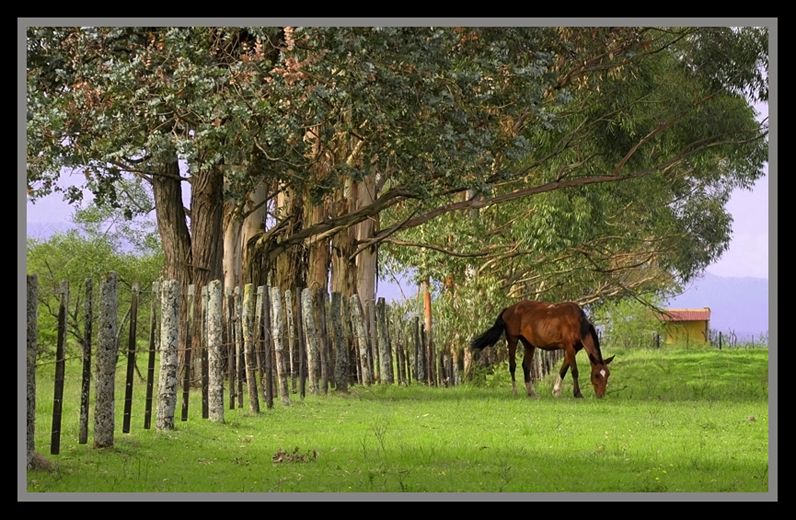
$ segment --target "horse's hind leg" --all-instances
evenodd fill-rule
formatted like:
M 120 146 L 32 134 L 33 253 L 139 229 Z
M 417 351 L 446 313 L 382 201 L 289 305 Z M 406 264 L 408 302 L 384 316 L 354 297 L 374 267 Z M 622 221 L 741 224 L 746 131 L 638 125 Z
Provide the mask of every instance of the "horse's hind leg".
M 564 378 L 566 374 L 569 369 L 570 362 L 568 356 L 565 354 L 563 363 L 557 376 L 554 384 L 552 392 L 554 397 L 559 397 L 561 393 L 561 385 Z
M 506 331 L 506 338 L 508 347 L 509 355 L 509 370 L 511 375 L 512 385 L 512 389 L 513 395 L 517 395 L 515 376 L 516 364 L 516 359 L 515 359 L 518 337 L 509 335 Z
M 525 348 L 524 351 L 523 363 L 522 364 L 527 395 L 530 397 L 536 397 L 532 383 L 530 374 L 535 347 L 521 337 L 520 340 L 523 344 Z

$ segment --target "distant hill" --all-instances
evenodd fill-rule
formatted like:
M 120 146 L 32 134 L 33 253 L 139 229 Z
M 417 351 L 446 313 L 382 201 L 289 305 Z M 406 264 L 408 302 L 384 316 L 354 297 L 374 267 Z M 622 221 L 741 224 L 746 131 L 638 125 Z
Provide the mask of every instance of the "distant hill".
M 703 277 L 693 282 L 684 293 L 668 302 L 668 307 L 711 307 L 710 329 L 726 331 L 735 331 L 739 340 L 748 339 L 750 336 L 768 332 L 769 300 L 769 279 L 742 277 L 723 277 L 706 273 Z

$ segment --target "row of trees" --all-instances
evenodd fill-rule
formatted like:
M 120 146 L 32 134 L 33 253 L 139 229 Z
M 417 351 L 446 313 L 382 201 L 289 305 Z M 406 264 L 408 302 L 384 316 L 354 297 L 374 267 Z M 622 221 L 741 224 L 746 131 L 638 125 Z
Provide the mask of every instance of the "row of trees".
M 378 267 L 415 273 L 427 292 L 436 286 L 449 341 L 482 325 L 472 318 L 516 298 L 569 299 L 587 303 L 670 288 L 693 277 L 723 252 L 729 241 L 731 220 L 724 207 L 732 188 L 749 186 L 760 176 L 767 153 L 767 124 L 757 122 L 748 100 L 767 100 L 767 33 L 761 28 L 696 28 L 224 27 L 33 27 L 28 30 L 28 189 L 33 199 L 58 189 L 57 178 L 70 168 L 82 171 L 99 207 L 114 208 L 129 217 L 155 209 L 166 277 L 200 285 L 222 276 L 227 285 L 270 283 L 278 287 L 330 287 L 346 296 L 358 292 L 363 301 L 374 299 Z M 81 187 L 65 192 L 70 201 L 80 201 Z M 184 186 L 190 185 L 190 203 L 183 206 Z

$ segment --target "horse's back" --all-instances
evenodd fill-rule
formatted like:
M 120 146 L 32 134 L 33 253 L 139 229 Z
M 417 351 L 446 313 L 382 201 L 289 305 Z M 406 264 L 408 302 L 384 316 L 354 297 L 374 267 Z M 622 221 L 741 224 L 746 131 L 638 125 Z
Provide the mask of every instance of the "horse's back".
M 502 315 L 510 334 L 524 337 L 531 343 L 538 347 L 552 346 L 565 342 L 577 341 L 581 336 L 581 320 L 584 313 L 578 304 L 572 302 L 552 303 L 524 300 L 507 309 Z

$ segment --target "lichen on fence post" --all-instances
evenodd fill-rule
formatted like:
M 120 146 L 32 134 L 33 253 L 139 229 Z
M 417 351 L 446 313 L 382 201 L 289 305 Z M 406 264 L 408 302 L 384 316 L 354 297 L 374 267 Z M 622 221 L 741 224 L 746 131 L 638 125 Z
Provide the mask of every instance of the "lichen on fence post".
M 363 310 L 359 296 L 355 293 L 350 298 L 350 302 L 351 320 L 357 345 L 359 351 L 360 369 L 362 373 L 361 380 L 363 385 L 370 385 L 372 382 L 372 378 L 368 363 L 368 338 Z
M 335 358 L 334 374 L 335 390 L 338 392 L 348 392 L 348 351 L 343 331 L 341 312 L 342 312 L 341 295 L 337 292 L 333 292 L 331 296 L 330 309 L 331 333 L 331 339 L 330 343 L 334 349 Z
M 301 300 L 302 306 L 302 314 L 304 325 L 304 332 L 307 348 L 307 363 L 310 392 L 314 394 L 318 394 L 318 364 L 319 358 L 317 341 L 318 341 L 314 314 L 314 297 L 312 289 L 306 287 L 302 292 L 302 296 Z
M 158 394 L 158 404 L 156 422 L 156 429 L 160 431 L 174 429 L 174 419 L 177 397 L 177 348 L 179 328 L 179 309 L 180 303 L 179 286 L 177 280 L 165 280 L 161 293 L 161 319 L 160 372 Z
M 276 369 L 280 397 L 283 405 L 290 405 L 288 381 L 288 361 L 285 354 L 284 343 L 284 316 L 279 287 L 270 287 L 271 319 L 271 335 L 273 339 Z
M 94 446 L 100 448 L 113 446 L 114 422 L 114 394 L 115 372 L 118 353 L 117 344 L 117 276 L 115 272 L 109 272 L 101 284 L 100 295 L 99 338 L 97 351 Z
M 208 286 L 207 328 L 208 374 L 208 415 L 210 420 L 216 422 L 224 422 L 224 410 L 223 389 L 224 381 L 222 343 L 222 289 L 220 280 L 212 280 Z
M 79 417 L 79 444 L 86 444 L 88 439 L 89 400 L 91 375 L 91 352 L 93 311 L 92 307 L 93 303 L 93 280 L 88 277 L 85 281 L 84 322 L 84 332 L 82 344 L 82 367 L 81 390 L 80 408 Z

